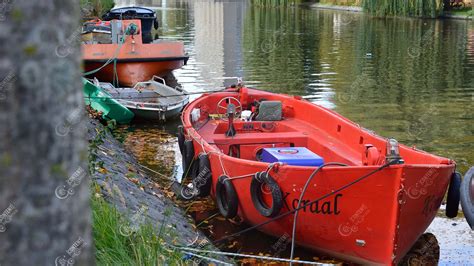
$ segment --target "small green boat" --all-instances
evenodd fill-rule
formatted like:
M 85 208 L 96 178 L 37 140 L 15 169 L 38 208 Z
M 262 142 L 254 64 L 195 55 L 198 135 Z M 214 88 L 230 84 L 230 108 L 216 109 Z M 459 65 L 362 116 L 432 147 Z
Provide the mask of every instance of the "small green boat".
M 102 90 L 102 89 L 86 79 L 83 78 L 83 89 L 85 104 L 91 106 L 95 110 L 102 113 L 102 117 L 106 120 L 114 120 L 120 124 L 125 124 L 130 123 L 134 116 L 134 113 L 117 101 L 108 93 Z

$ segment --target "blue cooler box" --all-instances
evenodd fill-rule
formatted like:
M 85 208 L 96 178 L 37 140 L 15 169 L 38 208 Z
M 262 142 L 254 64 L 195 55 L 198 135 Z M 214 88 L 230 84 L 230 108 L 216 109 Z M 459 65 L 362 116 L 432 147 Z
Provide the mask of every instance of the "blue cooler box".
M 304 147 L 280 147 L 276 148 L 263 148 L 261 156 L 263 162 L 271 163 L 274 162 L 278 162 L 287 163 L 288 165 L 305 166 L 321 166 L 324 162 L 323 158 Z

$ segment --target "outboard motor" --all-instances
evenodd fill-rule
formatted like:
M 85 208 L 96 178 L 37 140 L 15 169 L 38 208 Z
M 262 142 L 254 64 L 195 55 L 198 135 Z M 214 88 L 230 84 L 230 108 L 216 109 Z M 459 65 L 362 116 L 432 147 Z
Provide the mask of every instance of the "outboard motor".
M 229 103 L 227 107 L 228 126 L 228 129 L 225 134 L 226 134 L 227 137 L 232 137 L 236 135 L 236 131 L 233 124 L 233 120 L 236 112 L 236 108 L 234 104 L 230 103 Z

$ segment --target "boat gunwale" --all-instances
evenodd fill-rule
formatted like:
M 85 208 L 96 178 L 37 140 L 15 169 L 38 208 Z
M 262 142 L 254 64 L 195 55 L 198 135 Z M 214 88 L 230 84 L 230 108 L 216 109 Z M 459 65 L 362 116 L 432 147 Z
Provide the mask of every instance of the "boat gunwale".
M 158 105 L 157 104 L 158 108 L 148 107 L 144 106 L 144 107 L 137 108 L 136 105 L 140 103 L 145 103 L 143 102 L 134 102 L 130 101 L 116 100 L 118 101 L 128 108 L 130 108 L 136 110 L 156 111 L 169 111 L 177 109 L 182 107 L 186 105 L 189 101 L 189 99 L 185 99 L 178 102 L 178 103 L 167 105 Z M 172 106 L 172 108 L 161 109 L 158 107 L 169 107 L 167 106 Z M 132 103 L 130 104 L 134 105 L 129 107 L 128 103 Z M 151 104 L 149 103 L 148 103 L 149 105 Z
M 185 63 L 189 60 L 189 56 L 181 56 L 177 57 L 157 57 L 137 58 L 117 58 L 113 61 L 115 61 L 118 63 L 126 63 L 145 62 L 156 62 L 177 61 L 185 61 Z M 109 58 L 87 59 L 85 57 L 83 60 L 84 63 L 104 63 L 110 61 L 110 58 Z
M 133 88 L 123 87 L 115 87 L 112 83 L 108 82 L 99 82 L 99 86 L 102 90 L 110 95 L 110 97 L 114 99 L 122 104 L 127 107 L 135 110 L 156 111 L 170 111 L 186 106 L 189 102 L 189 96 L 184 91 L 169 87 L 165 84 L 160 83 L 153 80 L 148 81 L 137 82 Z M 171 89 L 175 91 L 178 95 L 168 96 L 171 97 L 182 97 L 182 99 L 174 103 L 168 104 L 169 105 L 159 103 L 139 102 L 123 98 L 116 99 L 115 96 L 121 93 L 120 90 L 130 90 L 133 92 L 140 93 L 135 87 L 142 84 L 150 85 L 155 84 L 159 86 L 166 87 L 166 89 Z M 150 89 L 149 91 L 158 95 L 156 98 L 160 98 L 161 94 L 154 89 Z M 141 104 L 149 105 L 138 108 L 136 106 Z M 116 93 L 109 92 L 109 90 L 116 90 Z M 109 88 L 104 88 L 104 86 L 111 87 Z M 132 97 L 129 99 L 133 99 Z
M 188 132 L 189 136 L 194 140 L 202 147 L 207 148 L 204 152 L 210 156 L 213 156 L 210 154 L 215 154 L 220 157 L 228 161 L 233 161 L 243 163 L 247 165 L 264 168 L 268 168 L 271 163 L 264 162 L 245 159 L 233 157 L 226 154 L 221 151 L 207 142 L 196 132 L 195 133 L 199 135 L 200 140 L 191 135 L 189 131 Z M 435 168 L 440 169 L 451 168 L 453 164 L 395 164 L 388 167 L 393 169 L 404 168 L 402 169 L 412 168 L 422 169 Z M 361 170 L 375 170 L 381 167 L 382 164 L 378 165 L 351 165 L 343 166 L 333 165 L 324 167 L 326 170 L 333 169 L 343 169 L 352 171 L 360 169 Z M 283 162 L 279 167 L 284 167 L 289 170 L 296 171 L 311 170 L 315 170 L 321 166 L 306 166 L 290 165 Z M 194 127 L 192 130 L 195 131 Z M 334 163 L 332 162 L 326 162 L 329 163 Z M 204 145 L 201 143 L 204 142 Z
M 187 105 L 183 111 L 181 117 L 185 131 L 194 140 L 201 146 L 205 153 L 214 153 L 221 157 L 223 157 L 227 160 L 246 163 L 255 166 L 267 167 L 272 163 L 269 163 L 233 157 L 226 154 L 216 147 L 210 144 L 200 135 L 198 131 L 192 124 L 190 118 L 190 113 L 192 109 L 207 97 L 219 93 L 239 93 L 239 88 L 228 88 L 225 90 L 212 93 L 205 93 Z M 271 92 L 248 87 L 244 87 L 247 89 L 261 92 L 265 94 L 276 94 L 281 97 L 287 98 L 287 100 L 297 100 L 304 101 L 308 104 L 312 105 L 324 112 L 328 112 L 333 115 L 358 128 L 363 132 L 381 140 L 387 139 L 372 131 L 363 127 L 338 113 L 334 111 L 303 99 L 299 96 Z M 390 168 L 440 168 L 440 169 L 454 167 L 452 166 L 457 164 L 451 159 L 443 157 L 399 143 L 400 147 L 405 149 L 410 150 L 428 155 L 433 156 L 442 161 L 448 163 L 426 164 L 406 164 L 408 163 L 391 165 Z M 380 168 L 383 165 L 348 165 L 346 166 L 330 166 L 331 169 L 347 169 L 354 170 L 359 168 L 368 170 Z M 319 166 L 301 166 L 284 164 L 280 166 L 293 170 L 317 169 Z

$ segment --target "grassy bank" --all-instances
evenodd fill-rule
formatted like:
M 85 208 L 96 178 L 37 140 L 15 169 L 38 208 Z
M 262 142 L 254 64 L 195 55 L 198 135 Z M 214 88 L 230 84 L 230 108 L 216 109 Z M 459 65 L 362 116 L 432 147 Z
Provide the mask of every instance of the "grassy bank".
M 100 197 L 92 197 L 93 227 L 93 234 L 96 250 L 96 263 L 99 265 L 182 265 L 183 254 L 167 248 L 164 241 L 160 236 L 166 233 L 164 226 L 158 231 L 160 232 L 157 236 L 156 229 L 150 223 L 146 223 L 136 228 L 130 225 L 127 219 L 122 216 L 117 210 Z M 135 228 L 130 234 L 124 234 L 124 228 Z
M 324 5 L 347 6 L 357 6 L 361 7 L 368 13 L 378 17 L 395 16 L 424 17 L 435 18 L 446 15 L 449 16 L 456 16 L 473 17 L 474 13 L 471 6 L 461 9 L 452 9 L 448 11 L 443 11 L 443 2 L 439 0 L 422 1 L 416 0 L 320 0 L 319 3 Z
M 474 16 L 474 12 L 472 7 L 465 7 L 467 8 L 459 9 L 453 9 L 445 13 L 449 15 L 460 16 L 470 16 L 471 18 L 471 20 Z
M 378 16 L 403 16 L 424 17 L 436 18 L 442 11 L 443 4 L 441 0 L 431 0 L 427 1 L 413 0 L 365 0 L 361 3 L 364 10 L 371 14 Z

